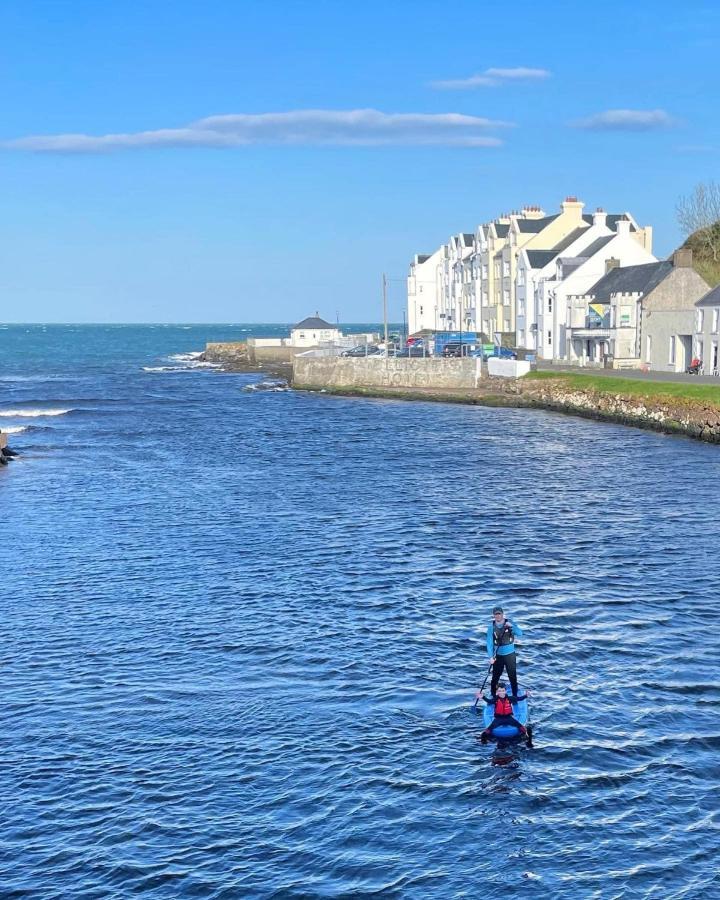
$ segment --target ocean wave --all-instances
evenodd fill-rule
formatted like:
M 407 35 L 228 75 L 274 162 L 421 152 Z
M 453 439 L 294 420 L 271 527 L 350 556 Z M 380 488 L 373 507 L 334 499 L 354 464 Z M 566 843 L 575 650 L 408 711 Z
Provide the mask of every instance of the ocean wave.
M 220 364 L 201 361 L 189 362 L 184 365 L 168 366 L 143 366 L 142 371 L 150 373 L 188 372 L 198 369 L 216 369 L 221 367 Z
M 29 426 L 11 426 L 9 427 L 0 428 L 0 433 L 7 434 L 18 434 L 26 431 Z
M 202 355 L 203 351 L 192 351 L 192 352 L 172 354 L 167 357 L 170 360 L 181 361 L 183 362 L 196 360 Z
M 72 409 L 66 408 L 64 409 L 22 409 L 0 410 L 0 418 L 29 418 L 44 417 L 61 416 L 73 411 Z

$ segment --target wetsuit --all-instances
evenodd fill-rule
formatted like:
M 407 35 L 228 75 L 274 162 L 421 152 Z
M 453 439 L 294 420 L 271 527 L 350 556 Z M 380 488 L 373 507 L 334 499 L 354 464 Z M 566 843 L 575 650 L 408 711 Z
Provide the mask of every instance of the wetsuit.
M 513 695 L 517 695 L 518 690 L 516 660 L 514 640 L 514 635 L 522 636 L 522 629 L 516 624 L 504 620 L 500 627 L 493 622 L 488 626 L 486 638 L 487 653 L 490 658 L 495 657 L 492 674 L 490 692 L 494 695 L 503 670 L 507 671 Z
M 494 718 L 490 724 L 483 733 L 489 736 L 495 727 L 501 725 L 512 725 L 517 728 L 520 734 L 526 734 L 527 730 L 512 714 L 498 714 L 496 710 Z M 509 694 L 506 698 L 510 705 L 526 699 L 528 695 L 524 694 L 518 696 Z M 487 705 L 497 704 L 503 701 L 498 701 L 498 697 L 483 697 Z

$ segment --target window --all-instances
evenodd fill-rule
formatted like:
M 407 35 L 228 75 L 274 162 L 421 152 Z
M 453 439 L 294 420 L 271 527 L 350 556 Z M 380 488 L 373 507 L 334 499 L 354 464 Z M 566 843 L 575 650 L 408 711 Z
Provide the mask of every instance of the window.
M 548 329 L 547 334 L 547 342 L 549 346 L 552 346 L 552 331 Z
M 696 357 L 702 361 L 704 360 L 704 342 L 702 339 L 698 339 L 696 345 Z
M 518 269 L 517 277 L 517 281 L 518 285 L 524 285 L 525 281 L 524 274 L 524 267 L 523 269 L 522 267 Z
M 503 276 L 505 277 L 509 277 L 510 275 L 510 266 L 509 262 L 505 261 L 503 263 Z
M 511 326 L 510 319 L 505 319 L 504 322 L 504 328 L 505 332 L 510 332 L 511 330 Z
M 647 334 L 646 340 L 646 344 L 645 363 L 651 363 L 652 347 L 652 336 Z
M 551 295 L 548 299 L 548 313 L 552 313 L 553 309 L 553 299 Z
M 506 305 L 510 303 L 510 293 L 508 289 L 503 290 L 503 303 Z
M 676 338 L 674 335 L 670 337 L 669 360 L 669 364 L 674 365 L 676 360 Z
M 703 332 L 703 320 L 704 318 L 702 309 L 698 309 L 696 312 L 696 332 Z
M 500 265 L 498 262 L 495 266 L 495 277 L 498 278 L 500 277 Z
M 712 373 L 713 375 L 717 374 L 718 370 L 718 342 L 713 340 L 712 345 L 711 359 L 712 367 Z
M 483 264 L 482 267 L 482 277 L 483 279 L 487 279 L 488 275 L 488 268 L 487 264 Z
M 712 332 L 717 334 L 720 321 L 720 308 L 714 308 L 712 312 Z

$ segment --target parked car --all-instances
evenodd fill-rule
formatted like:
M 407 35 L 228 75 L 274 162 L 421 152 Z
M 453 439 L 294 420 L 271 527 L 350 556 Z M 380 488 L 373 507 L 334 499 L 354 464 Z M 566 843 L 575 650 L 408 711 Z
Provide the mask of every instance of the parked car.
M 457 357 L 457 358 L 470 356 L 475 349 L 475 346 L 471 344 L 462 343 L 458 342 L 449 342 L 443 347 L 442 356 L 447 358 L 450 357 Z
M 517 357 L 515 352 L 508 348 L 502 347 L 496 347 L 491 351 L 487 351 L 482 348 L 478 348 L 471 353 L 470 355 L 474 357 L 480 357 L 484 360 L 488 360 L 489 358 L 516 359 Z
M 376 355 L 380 352 L 378 347 L 371 345 L 359 345 L 341 353 L 341 357 L 362 357 Z
M 406 341 L 406 346 L 424 346 L 424 339 L 420 337 L 409 337 Z
M 419 346 L 415 344 L 407 347 L 402 350 L 398 351 L 396 355 L 399 357 L 423 358 L 429 356 L 429 354 L 424 346 Z

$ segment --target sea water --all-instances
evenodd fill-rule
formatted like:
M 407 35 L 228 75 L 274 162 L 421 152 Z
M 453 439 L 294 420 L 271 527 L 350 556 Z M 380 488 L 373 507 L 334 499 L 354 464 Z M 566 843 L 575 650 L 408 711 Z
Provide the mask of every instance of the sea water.
M 710 897 L 718 894 L 720 695 L 718 571 L 720 448 L 682 439 L 540 412 L 241 390 L 261 375 L 231 374 L 198 363 L 205 341 L 285 332 L 248 326 L 10 326 L 0 329 L 0 425 L 21 457 L 0 471 L 0 638 L 2 683 L 0 761 L 0 896 L 148 897 Z M 525 630 L 518 649 L 521 684 L 530 687 L 536 749 L 501 751 L 482 745 L 472 699 L 486 672 L 485 627 L 496 602 Z

